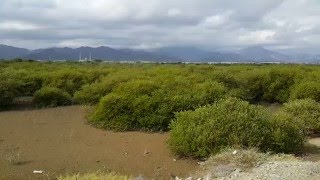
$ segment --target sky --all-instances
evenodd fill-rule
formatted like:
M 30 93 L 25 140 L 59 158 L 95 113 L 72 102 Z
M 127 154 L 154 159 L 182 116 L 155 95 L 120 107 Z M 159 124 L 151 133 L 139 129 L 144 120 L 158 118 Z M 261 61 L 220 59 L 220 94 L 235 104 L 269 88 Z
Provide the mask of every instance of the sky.
M 316 53 L 320 44 L 320 0 L 0 0 L 0 44 L 4 44 L 32 49 L 50 47 L 108 46 L 118 48 L 150 49 L 171 46 L 191 46 L 218 50 L 244 48 L 249 46 L 260 45 L 268 48 L 287 51 L 299 49 L 304 52 Z

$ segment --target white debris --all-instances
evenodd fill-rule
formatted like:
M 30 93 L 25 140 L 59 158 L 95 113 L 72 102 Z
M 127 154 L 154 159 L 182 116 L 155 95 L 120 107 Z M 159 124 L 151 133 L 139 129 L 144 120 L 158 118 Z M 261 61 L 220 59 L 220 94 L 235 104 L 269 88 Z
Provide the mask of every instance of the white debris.
M 42 174 L 44 172 L 41 170 L 35 170 L 34 169 L 33 174 Z
M 237 154 L 237 150 L 235 150 L 235 152 L 234 150 L 232 154 L 235 155 Z

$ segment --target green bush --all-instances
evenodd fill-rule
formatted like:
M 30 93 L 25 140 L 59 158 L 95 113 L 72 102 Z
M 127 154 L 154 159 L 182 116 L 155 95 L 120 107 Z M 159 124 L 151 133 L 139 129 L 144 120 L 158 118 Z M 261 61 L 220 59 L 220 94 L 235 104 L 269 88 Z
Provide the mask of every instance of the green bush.
M 171 149 L 175 154 L 182 156 L 205 157 L 215 154 L 224 149 L 230 147 L 253 148 L 257 148 L 262 151 L 268 151 L 290 153 L 295 153 L 301 150 L 304 140 L 304 136 L 299 126 L 291 122 L 290 117 L 279 114 L 273 117 L 266 109 L 260 106 L 251 105 L 247 102 L 234 98 L 227 98 L 211 105 L 200 108 L 193 111 L 185 111 L 176 114 L 176 119 L 170 125 L 171 131 L 170 138 L 168 142 Z
M 183 85 L 185 83 L 179 82 L 172 84 L 161 84 L 163 82 L 147 80 L 136 80 L 125 83 L 119 86 L 111 93 L 101 99 L 99 105 L 90 117 L 90 122 L 100 127 L 121 131 L 128 130 L 151 130 L 156 131 L 168 129 L 168 125 L 173 118 L 176 111 L 193 109 L 199 106 L 211 103 L 220 98 L 224 95 L 225 88 L 221 84 L 214 82 L 206 82 L 195 84 L 193 88 L 189 89 Z
M 34 104 L 38 107 L 51 107 L 68 105 L 72 104 L 72 99 L 70 95 L 66 92 L 65 92 L 60 89 L 53 87 L 44 87 L 37 91 L 34 95 Z
M 161 105 L 162 100 L 155 97 L 153 94 L 159 87 L 156 82 L 152 81 L 144 80 L 136 80 L 123 84 L 117 88 L 111 93 L 102 98 L 99 103 L 96 109 L 90 117 L 89 115 L 90 122 L 100 127 L 121 131 L 128 130 L 145 129 L 156 130 L 160 130 L 164 128 L 165 124 L 169 124 L 164 121 L 165 113 L 162 115 L 157 112 L 157 108 Z
M 305 135 L 308 135 L 314 133 L 319 133 L 320 131 L 320 104 L 313 100 L 309 99 L 302 99 L 298 100 L 290 101 L 289 103 L 285 103 L 282 108 L 281 111 L 289 116 L 292 122 L 293 123 L 297 125 L 303 130 Z
M 102 79 L 101 82 L 96 82 L 92 84 L 86 84 L 82 87 L 80 91 L 77 91 L 74 95 L 74 97 L 75 101 L 81 104 L 87 104 L 91 105 L 96 104 L 98 103 L 100 99 L 109 93 L 115 88 L 119 85 L 128 81 L 132 78 L 132 74 L 131 76 L 127 75 L 120 75 L 116 74 L 116 75 Z
M 271 70 L 266 78 L 265 87 L 263 96 L 263 100 L 269 102 L 278 102 L 282 103 L 286 102 L 289 98 L 290 94 L 290 88 L 294 85 L 295 81 L 298 71 L 294 71 L 289 69 L 271 69 Z
M 87 74 L 85 73 L 74 70 L 62 70 L 64 71 L 55 72 L 51 74 L 46 78 L 45 77 L 44 86 L 46 86 L 55 87 L 67 92 L 72 95 L 77 91 L 81 89 L 81 88 L 84 84 L 88 83 Z
M 318 102 L 320 102 L 320 82 L 316 82 L 312 81 L 314 82 L 305 82 L 299 83 L 295 86 L 291 92 L 291 96 L 289 97 L 293 100 L 296 99 L 304 99 L 309 98 L 314 100 Z
M 86 104 L 93 105 L 98 103 L 101 98 L 111 91 L 110 87 L 105 85 L 106 84 L 98 83 L 95 83 L 91 84 L 86 84 L 82 87 L 80 91 L 75 92 L 74 97 L 75 101 L 78 103 L 82 104 Z
M 20 96 L 32 96 L 37 90 L 41 89 L 43 80 L 42 78 L 44 77 L 31 76 L 27 76 L 25 77 L 21 77 L 20 80 L 21 78 L 20 83 L 18 88 L 17 86 L 17 91 L 18 91 Z
M 303 130 L 300 125 L 292 121 L 292 116 L 288 114 L 281 111 L 274 115 L 271 121 L 272 121 L 272 133 L 269 135 L 273 138 L 269 145 L 271 150 L 274 152 L 281 153 L 296 153 L 301 152 L 305 139 L 305 135 L 303 134 Z
M 264 71 L 266 70 L 258 69 L 254 69 L 256 70 L 249 70 L 248 72 L 241 74 L 240 75 L 239 79 L 241 86 L 240 90 L 237 90 L 242 92 L 242 96 L 236 96 L 238 97 L 245 100 L 252 102 L 259 102 L 263 100 L 263 96 L 267 87 L 266 82 L 267 81 L 266 78 L 268 76 L 268 72 Z
M 11 79 L 0 79 L 0 107 L 2 107 L 12 105 L 14 99 L 17 95 L 18 93 L 17 91 L 18 83 Z
M 257 147 L 263 150 L 267 150 L 270 139 L 271 130 L 269 121 L 270 117 L 266 109 L 260 106 L 251 105 L 247 102 L 234 98 L 230 98 L 218 101 L 212 105 L 203 107 L 195 110 L 176 113 L 176 119 L 170 124 L 171 132 L 169 143 L 170 148 L 178 155 L 186 156 L 205 157 L 213 153 L 214 154 L 227 147 L 233 146 L 248 147 Z

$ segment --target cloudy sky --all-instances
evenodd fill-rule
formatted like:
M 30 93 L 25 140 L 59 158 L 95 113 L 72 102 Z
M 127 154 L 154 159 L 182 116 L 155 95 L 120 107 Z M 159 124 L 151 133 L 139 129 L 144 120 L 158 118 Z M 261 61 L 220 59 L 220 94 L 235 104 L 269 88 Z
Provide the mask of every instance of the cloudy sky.
M 273 49 L 302 49 L 312 51 L 317 51 L 320 44 L 320 0 L 186 0 L 0 0 L 0 44 L 5 44 L 34 49 L 40 47 L 67 46 L 71 47 L 86 46 L 99 46 L 103 45 L 112 47 L 145 49 L 169 46 L 193 46 L 211 49 L 225 49 L 240 48 L 255 45 L 261 45 Z

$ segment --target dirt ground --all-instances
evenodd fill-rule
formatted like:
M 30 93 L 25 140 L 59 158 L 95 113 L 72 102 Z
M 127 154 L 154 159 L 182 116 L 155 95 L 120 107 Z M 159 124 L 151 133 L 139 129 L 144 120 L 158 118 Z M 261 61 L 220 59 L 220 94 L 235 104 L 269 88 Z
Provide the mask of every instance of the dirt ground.
M 142 175 L 147 178 L 164 179 L 170 179 L 171 173 L 180 177 L 185 177 L 197 170 L 198 166 L 196 161 L 192 160 L 176 160 L 167 147 L 166 142 L 169 134 L 152 134 L 137 132 L 115 133 L 98 129 L 86 124 L 85 116 L 86 112 L 85 108 L 78 106 L 71 106 L 37 110 L 15 110 L 0 112 L 0 179 L 53 179 L 59 175 L 74 173 L 82 173 L 109 170 L 117 172 L 121 174 L 137 176 Z M 44 174 L 33 174 L 33 170 L 43 170 Z

